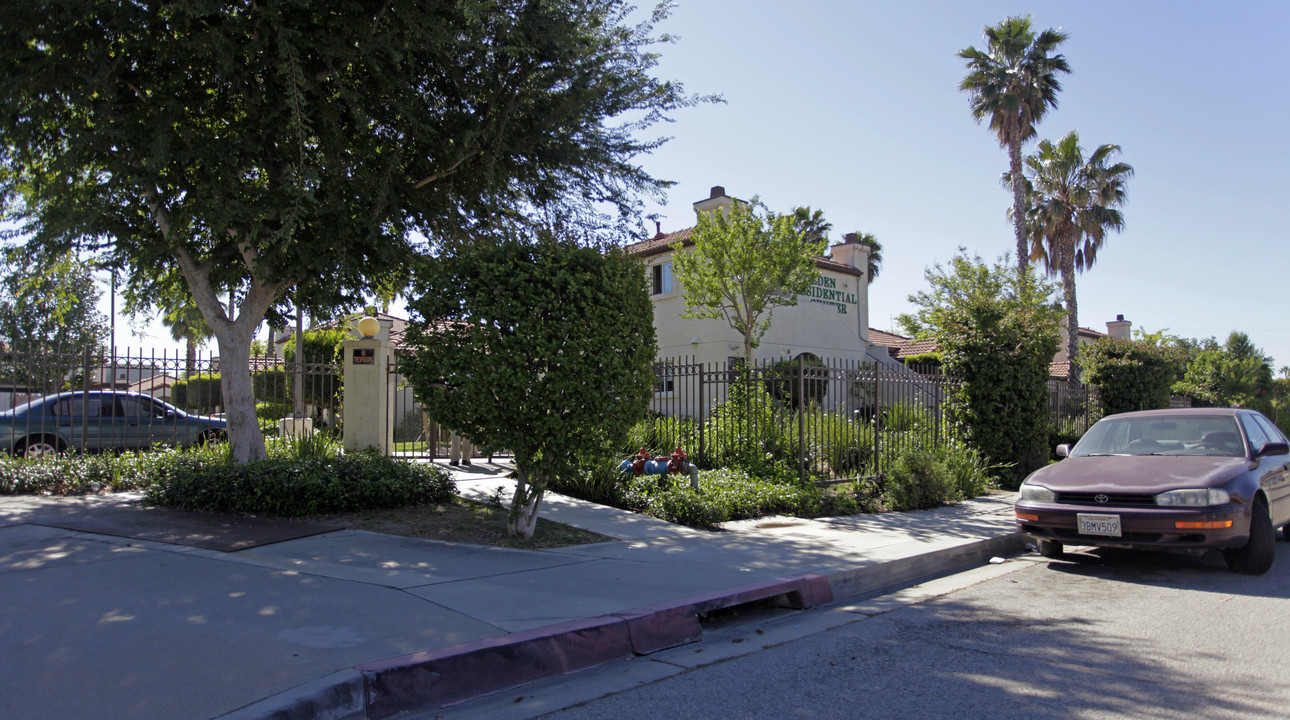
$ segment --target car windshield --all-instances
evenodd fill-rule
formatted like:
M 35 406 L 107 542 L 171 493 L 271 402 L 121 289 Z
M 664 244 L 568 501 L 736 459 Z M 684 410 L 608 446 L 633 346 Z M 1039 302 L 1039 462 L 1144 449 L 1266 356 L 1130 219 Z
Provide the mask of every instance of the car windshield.
M 1186 415 L 1154 415 L 1156 416 L 1114 417 L 1101 420 L 1092 427 L 1071 451 L 1071 457 L 1102 455 L 1205 455 L 1239 457 L 1245 456 L 1245 445 L 1235 420 L 1232 416 Z

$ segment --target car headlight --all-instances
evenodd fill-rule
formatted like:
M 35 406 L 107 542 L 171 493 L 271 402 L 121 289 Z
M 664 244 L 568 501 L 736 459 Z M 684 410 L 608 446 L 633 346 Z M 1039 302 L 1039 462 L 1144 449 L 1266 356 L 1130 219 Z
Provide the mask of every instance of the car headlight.
M 1042 486 L 1027 483 L 1023 483 L 1020 488 L 1020 499 L 1023 501 L 1041 503 L 1051 503 L 1055 502 L 1055 493 L 1051 490 Z
M 1202 507 L 1227 504 L 1230 500 L 1230 494 L 1225 490 L 1214 488 L 1192 489 L 1173 490 L 1158 494 L 1155 499 L 1158 506 L 1179 507 Z

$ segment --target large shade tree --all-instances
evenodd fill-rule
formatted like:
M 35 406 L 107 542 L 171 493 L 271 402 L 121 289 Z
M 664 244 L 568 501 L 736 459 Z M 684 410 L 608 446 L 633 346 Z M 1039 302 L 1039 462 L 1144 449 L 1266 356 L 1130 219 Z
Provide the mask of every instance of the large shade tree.
M 1050 276 L 1061 276 L 1066 314 L 1066 341 L 1070 380 L 1080 380 L 1076 283 L 1076 275 L 1091 269 L 1109 231 L 1120 231 L 1124 225 L 1123 213 L 1119 209 L 1127 199 L 1127 180 L 1134 174 L 1131 165 L 1115 159 L 1121 153 L 1118 145 L 1106 144 L 1098 146 L 1087 158 L 1080 146 L 1078 132 L 1072 131 L 1054 143 L 1048 140 L 1040 141 L 1036 152 L 1025 159 L 1029 211 L 1025 222 L 1032 241 L 1031 258 L 1041 262 Z
M 88 248 L 125 273 L 133 293 L 161 304 L 170 273 L 180 273 L 218 344 L 233 456 L 239 462 L 265 456 L 255 412 L 247 360 L 255 329 L 267 314 L 280 324 L 290 302 L 319 314 L 360 305 L 375 280 L 395 274 L 426 248 L 416 237 L 440 244 L 485 235 L 502 219 L 524 217 L 541 207 L 602 232 L 639 224 L 641 198 L 666 186 L 639 167 L 636 159 L 662 142 L 638 133 L 693 100 L 678 84 L 656 78 L 653 27 L 666 13 L 663 5 L 639 25 L 630 24 L 625 0 L 471 0 L 310 3 L 299 0 L 215 0 L 70 3 L 8 0 L 0 5 L 0 206 L 4 219 L 20 222 L 31 246 Z M 238 300 L 231 309 L 217 295 L 230 287 Z
M 1025 194 L 1022 166 L 1022 145 L 1036 135 L 1036 127 L 1048 110 L 1057 105 L 1057 93 L 1061 90 L 1058 74 L 1071 72 L 1066 59 L 1055 51 L 1069 35 L 1051 28 L 1036 35 L 1028 17 L 1010 17 L 984 30 L 985 48 L 980 50 L 972 45 L 958 53 L 965 62 L 968 71 L 959 88 L 969 94 L 972 116 L 979 122 L 988 118 L 989 129 L 997 136 L 1000 146 L 1007 148 L 1013 195 L 1013 219 L 1018 267 L 1024 270 L 1029 264 L 1029 241 L 1024 224 Z

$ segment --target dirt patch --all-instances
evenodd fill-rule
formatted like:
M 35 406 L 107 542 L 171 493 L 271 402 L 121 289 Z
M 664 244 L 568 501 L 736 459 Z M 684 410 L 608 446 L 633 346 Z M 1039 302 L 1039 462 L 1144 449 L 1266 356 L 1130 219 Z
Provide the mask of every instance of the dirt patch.
M 603 535 L 539 518 L 534 537 L 528 540 L 510 537 L 506 531 L 508 509 L 455 497 L 454 502 L 384 510 L 369 510 L 357 512 L 317 515 L 300 519 L 305 522 L 350 528 L 395 535 L 470 544 L 521 549 L 543 549 L 610 541 L 615 539 Z

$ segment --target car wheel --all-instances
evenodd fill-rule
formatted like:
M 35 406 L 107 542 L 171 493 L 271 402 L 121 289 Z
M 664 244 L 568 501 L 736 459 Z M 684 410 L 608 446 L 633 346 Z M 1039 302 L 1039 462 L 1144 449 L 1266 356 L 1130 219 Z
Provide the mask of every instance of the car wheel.
M 45 436 L 33 436 L 22 441 L 19 445 L 17 454 L 28 458 L 39 459 L 55 455 L 62 451 L 61 442 L 56 439 Z
M 1250 529 L 1250 538 L 1244 547 L 1224 549 L 1223 554 L 1226 562 L 1230 569 L 1243 574 L 1261 575 L 1267 572 L 1272 566 L 1275 556 L 1275 529 L 1271 522 L 1266 504 L 1261 498 L 1253 505 Z
M 214 429 L 203 431 L 199 436 L 197 442 L 200 445 L 205 445 L 216 442 L 221 442 L 227 440 L 227 431 L 223 430 Z
M 1064 557 L 1064 547 L 1062 543 L 1054 540 L 1038 539 L 1037 543 L 1038 551 L 1041 555 L 1048 558 L 1057 559 Z

